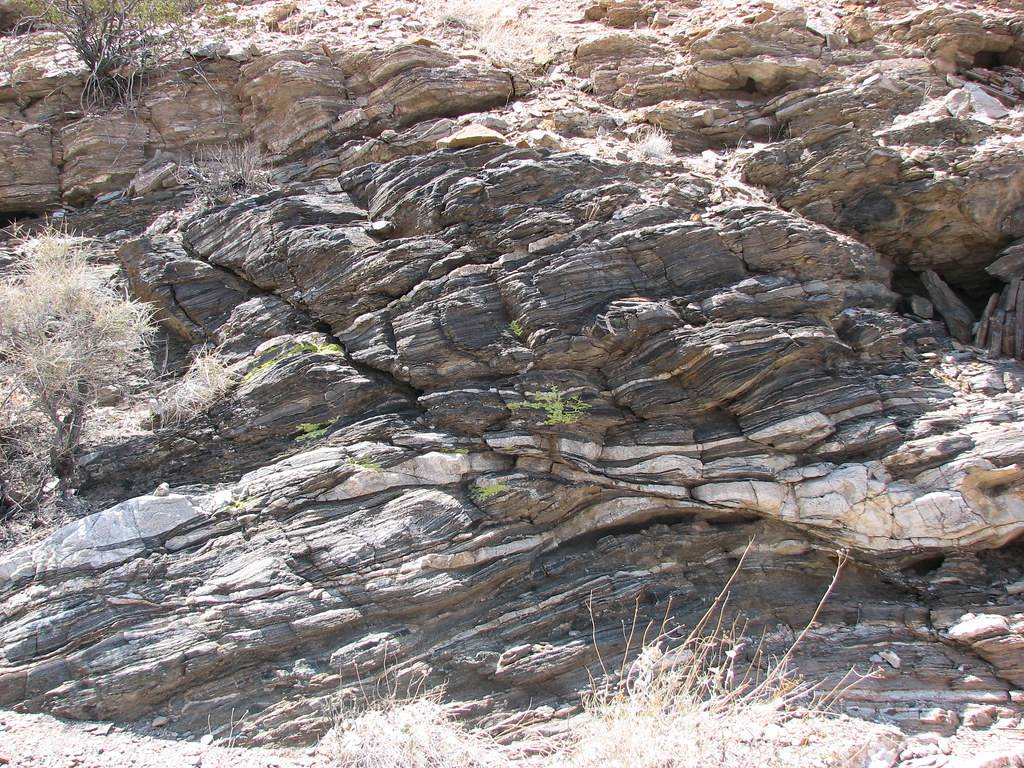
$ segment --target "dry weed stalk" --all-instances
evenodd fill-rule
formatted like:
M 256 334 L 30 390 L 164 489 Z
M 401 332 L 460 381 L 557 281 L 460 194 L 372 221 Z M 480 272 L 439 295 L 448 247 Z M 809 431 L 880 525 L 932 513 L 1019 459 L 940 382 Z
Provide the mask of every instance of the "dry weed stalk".
M 835 587 L 847 556 L 841 553 L 833 579 L 808 624 L 780 658 L 769 658 L 762 639 L 755 642 L 746 636 L 743 622 L 726 622 L 724 613 L 730 590 L 750 549 L 748 545 L 731 577 L 700 620 L 685 636 L 666 628 L 665 621 L 651 639 L 652 625 L 645 627 L 635 658 L 630 656 L 636 633 L 635 619 L 627 637 L 621 670 L 594 683 L 585 700 L 585 713 L 573 729 L 573 746 L 557 764 L 585 768 L 602 766 L 638 768 L 723 768 L 754 763 L 772 768 L 843 765 L 864 748 L 864 725 L 830 715 L 827 706 L 850 685 L 842 683 L 828 693 L 796 677 L 789 666 L 794 652 L 806 636 Z

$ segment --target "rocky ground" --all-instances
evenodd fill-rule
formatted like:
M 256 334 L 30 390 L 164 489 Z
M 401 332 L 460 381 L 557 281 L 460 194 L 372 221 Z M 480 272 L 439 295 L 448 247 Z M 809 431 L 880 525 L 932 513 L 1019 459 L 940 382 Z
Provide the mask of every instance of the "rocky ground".
M 206 768 L 325 768 L 338 765 L 326 743 L 304 748 L 276 748 L 215 746 L 206 739 L 184 740 L 160 738 L 158 729 L 131 729 L 106 723 L 82 723 L 64 722 L 46 715 L 0 712 L 0 764 L 14 768 L 164 768 L 168 766 Z M 1024 735 L 1011 731 L 994 734 L 965 730 L 951 738 L 929 733 L 908 738 L 895 751 L 873 755 L 887 762 L 849 764 L 887 764 L 901 768 L 1016 768 L 1024 763 Z M 524 763 L 533 766 L 546 765 L 542 758 Z
M 302 768 L 326 764 L 314 756 L 315 749 L 277 750 L 213 746 L 199 741 L 185 742 L 160 738 L 153 734 L 141 734 L 114 727 L 109 723 L 93 724 L 65 723 L 45 715 L 30 715 L 5 712 L 0 715 L 0 764 L 14 768 L 152 768 L 159 766 L 222 768 Z
M 57 728 L 88 761 L 124 727 L 162 721 L 168 737 L 260 744 L 313 743 L 330 728 L 329 701 L 370 675 L 444 683 L 463 716 L 493 731 L 574 716 L 591 672 L 631 654 L 626 627 L 665 620 L 689 627 L 740 565 L 729 606 L 781 653 L 810 619 L 843 551 L 849 556 L 838 586 L 795 656 L 802 674 L 835 684 L 851 669 L 868 675 L 843 698 L 846 712 L 895 725 L 933 746 L 907 747 L 904 764 L 926 768 L 1002 750 L 1024 709 L 1024 368 L 1024 6 L 1019 3 L 639 3 L 284 3 L 209 6 L 187 31 L 186 55 L 148 83 L 130 109 L 84 113 L 76 60 L 44 30 L 0 37 L 0 212 L 31 228 L 44 213 L 97 240 L 133 294 L 158 308 L 168 357 L 214 346 L 236 378 L 222 399 L 181 423 L 94 432 L 83 460 L 82 500 L 98 511 L 0 559 L 0 707 L 118 724 L 112 737 L 23 715 L 4 715 L 15 762 L 37 752 L 29 734 Z M 219 156 L 242 140 L 259 155 L 259 172 L 230 190 L 202 188 Z M 112 410 L 131 414 L 160 393 L 144 389 Z

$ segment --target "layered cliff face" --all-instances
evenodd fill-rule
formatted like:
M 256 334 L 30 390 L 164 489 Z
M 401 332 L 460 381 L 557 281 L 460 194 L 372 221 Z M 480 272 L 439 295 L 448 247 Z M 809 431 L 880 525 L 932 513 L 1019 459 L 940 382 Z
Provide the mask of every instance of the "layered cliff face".
M 797 658 L 805 675 L 837 681 L 852 668 L 877 671 L 848 692 L 844 707 L 857 714 L 927 731 L 1019 723 L 1024 670 L 1024 577 L 1019 540 L 1024 517 L 1024 304 L 1020 252 L 1024 229 L 1024 28 L 1012 7 L 742 9 L 608 3 L 570 13 L 538 5 L 563 37 L 529 74 L 422 41 L 377 49 L 256 52 L 224 45 L 148 86 L 137 112 L 69 116 L 77 82 L 33 35 L 3 41 L 21 57 L 1 89 L 0 209 L 21 214 L 112 198 L 109 208 L 66 213 L 68 221 L 113 239 L 131 292 L 155 305 L 166 332 L 185 345 L 214 345 L 237 372 L 237 385 L 210 409 L 179 425 L 89 447 L 82 493 L 106 508 L 0 559 L 0 706 L 122 722 L 165 714 L 176 729 L 198 732 L 247 711 L 235 734 L 254 742 L 309 739 L 329 728 L 331 697 L 382 671 L 442 683 L 478 723 L 541 721 L 573 713 L 594 669 L 619 666 L 632 624 L 693 621 L 719 592 L 751 540 L 729 603 L 782 650 L 810 618 L 843 550 L 851 560 Z M 196 146 L 251 139 L 272 163 L 272 191 L 207 207 L 192 204 L 174 167 Z M 643 149 L 662 128 L 673 151 Z M 406 22 L 388 18 L 381 39 Z

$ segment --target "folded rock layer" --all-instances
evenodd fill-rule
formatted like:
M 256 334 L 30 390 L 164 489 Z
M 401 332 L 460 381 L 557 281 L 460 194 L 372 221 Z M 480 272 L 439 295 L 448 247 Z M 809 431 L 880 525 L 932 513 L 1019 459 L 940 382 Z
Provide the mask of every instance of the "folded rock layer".
M 141 209 L 158 197 L 165 214 L 111 235 L 130 292 L 153 305 L 165 333 L 186 348 L 214 347 L 237 377 L 223 398 L 181 423 L 95 446 L 81 457 L 82 494 L 101 510 L 0 558 L 0 705 L 76 718 L 128 721 L 159 716 L 192 735 L 230 722 L 233 735 L 252 742 L 311 741 L 330 727 L 334 697 L 382 677 L 399 686 L 444 684 L 463 715 L 498 731 L 575 713 L 594 674 L 628 667 L 649 627 L 692 627 L 738 568 L 725 605 L 770 652 L 783 653 L 811 619 L 841 562 L 840 579 L 794 657 L 800 672 L 827 685 L 874 670 L 843 696 L 847 710 L 911 728 L 952 732 L 962 722 L 1021 721 L 1024 641 L 1024 371 L 1017 362 L 1024 182 L 1019 115 L 1006 106 L 1023 49 L 1019 18 L 936 9 L 901 16 L 764 9 L 703 24 L 637 5 L 606 3 L 584 16 L 597 27 L 536 82 L 424 41 L 363 50 L 322 47 L 200 57 L 203 83 L 179 70 L 147 91 L 137 112 L 70 116 L 81 85 L 61 57 L 21 40 L 16 65 L 0 84 L 0 211 L 33 213 L 128 188 Z M 264 192 L 178 206 L 171 179 L 183 153 L 238 140 L 254 142 L 274 165 Z M 623 127 L 631 142 L 623 152 L 589 151 Z M 556 109 L 519 100 L 561 82 Z M 665 142 L 661 161 L 642 141 Z

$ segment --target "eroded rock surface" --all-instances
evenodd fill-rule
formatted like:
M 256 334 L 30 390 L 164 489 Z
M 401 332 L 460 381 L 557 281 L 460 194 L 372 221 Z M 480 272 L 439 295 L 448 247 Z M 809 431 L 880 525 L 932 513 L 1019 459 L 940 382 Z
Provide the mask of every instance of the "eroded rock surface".
M 1024 181 L 1020 110 L 1011 96 L 1022 49 L 1020 21 L 1004 9 L 911 11 L 748 8 L 745 16 L 602 2 L 584 12 L 578 39 L 561 64 L 531 78 L 422 40 L 366 49 L 317 46 L 256 53 L 233 48 L 196 59 L 206 81 L 172 72 L 131 117 L 61 113 L 55 100 L 75 97 L 75 74 L 22 39 L 17 66 L 0 81 L 0 143 L 19 144 L 0 159 L 0 210 L 32 212 L 129 188 L 172 209 L 112 236 L 130 291 L 154 306 L 164 330 L 186 347 L 215 347 L 237 376 L 228 394 L 186 422 L 98 446 L 82 457 L 83 494 L 103 509 L 0 561 L 0 705 L 88 720 L 166 717 L 174 729 L 195 734 L 247 712 L 234 734 L 250 741 L 312 739 L 330 726 L 330 698 L 380 674 L 445 684 L 465 715 L 497 729 L 574 713 L 592 672 L 621 665 L 632 621 L 693 624 L 749 549 L 729 601 L 780 652 L 808 622 L 832 578 L 840 549 L 849 559 L 835 591 L 796 656 L 805 675 L 836 682 L 849 670 L 875 671 L 845 695 L 849 711 L 925 732 L 1020 724 L 1024 667 L 1021 536 L 1024 531 L 1024 370 L 1011 359 L 1020 347 Z M 170 201 L 181 153 L 236 140 L 254 141 L 273 161 L 272 190 L 182 212 Z M 652 125 L 663 128 L 668 149 L 643 149 Z
M 104 194 L 122 190 L 158 150 L 187 160 L 202 149 L 253 140 L 271 162 L 329 154 L 332 149 L 432 118 L 456 116 L 505 104 L 528 91 L 529 83 L 495 67 L 466 65 L 448 53 L 423 45 L 405 45 L 379 50 L 337 51 L 333 56 L 301 50 L 276 52 L 254 57 L 250 52 L 207 51 L 181 63 L 181 68 L 148 85 L 139 108 L 82 117 L 79 104 L 84 74 L 77 69 L 71 51 L 58 47 L 61 58 L 53 60 L 55 37 L 0 39 L 0 52 L 11 61 L 7 72 L 0 74 L 0 146 L 7 147 L 0 162 L 0 211 L 46 212 L 61 202 L 81 206 Z
M 614 657 L 622 611 L 640 596 L 644 612 L 695 612 L 733 566 L 748 537 L 758 537 L 751 569 L 769 568 L 772 581 L 740 590 L 759 622 L 796 626 L 828 579 L 833 548 L 848 547 L 867 566 L 890 568 L 947 552 L 999 547 L 1024 530 L 1020 372 L 982 367 L 964 382 L 916 353 L 915 341 L 936 328 L 895 314 L 887 266 L 874 251 L 791 214 L 747 199 L 709 205 L 707 181 L 676 175 L 669 191 L 644 166 L 613 166 L 572 154 L 489 145 L 365 166 L 329 185 L 297 186 L 208 211 L 184 224 L 178 245 L 142 240 L 121 250 L 136 289 L 164 308 L 166 327 L 192 343 L 233 337 L 243 379 L 229 398 L 183 430 L 142 438 L 89 460 L 95 483 L 221 481 L 218 491 L 124 502 L 5 560 L 1 701 L 78 717 L 130 719 L 160 709 L 187 724 L 244 704 L 255 712 L 245 728 L 253 737 L 280 736 L 300 713 L 313 727 L 326 722 L 316 703 L 354 673 L 375 674 L 389 656 L 447 680 L 456 696 L 481 697 L 480 715 L 517 706 L 563 703 L 595 657 L 591 628 Z M 858 619 L 828 637 L 851 654 L 880 640 L 909 644 L 934 671 L 898 709 L 912 723 L 936 688 L 958 689 L 960 673 L 921 609 L 890 599 L 881 575 L 858 565 L 834 611 L 881 604 L 882 636 Z M 1013 661 L 969 662 L 978 683 L 945 700 L 1012 709 Z M 270 297 L 288 307 L 290 321 L 330 332 L 272 336 L 258 323 L 231 321 L 243 309 L 276 323 Z M 901 679 L 864 688 L 872 702 Z M 771 595 L 790 596 L 770 612 Z

